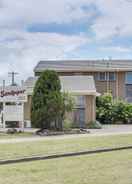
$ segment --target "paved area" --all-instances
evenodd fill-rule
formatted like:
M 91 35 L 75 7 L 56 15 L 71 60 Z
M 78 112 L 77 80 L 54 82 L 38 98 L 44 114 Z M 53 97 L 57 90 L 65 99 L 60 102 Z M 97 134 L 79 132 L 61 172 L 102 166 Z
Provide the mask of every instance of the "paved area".
M 101 129 L 96 129 L 90 130 L 91 132 L 91 134 L 108 134 L 106 135 L 113 134 L 123 134 L 132 133 L 132 125 L 103 125 L 103 128 Z
M 51 136 L 44 137 L 36 136 L 32 137 L 16 138 L 6 139 L 2 139 L 0 140 L 0 144 L 5 143 L 11 143 L 28 142 L 37 141 L 46 140 L 57 139 L 74 138 L 79 137 L 96 136 L 106 136 L 113 135 L 128 134 L 132 134 L 132 125 L 106 125 L 101 129 L 92 129 L 88 130 L 91 132 L 88 134 L 83 134 L 67 135 Z M 32 129 L 27 129 L 24 131 L 28 131 L 33 132 L 36 130 Z

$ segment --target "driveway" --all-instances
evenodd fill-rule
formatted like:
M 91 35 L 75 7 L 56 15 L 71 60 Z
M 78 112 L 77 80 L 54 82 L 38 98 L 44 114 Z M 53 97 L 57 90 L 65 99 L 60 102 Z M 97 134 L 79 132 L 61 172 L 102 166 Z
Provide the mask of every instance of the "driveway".
M 103 128 L 101 129 L 94 129 L 90 130 L 91 134 L 95 134 L 93 135 L 98 134 L 98 135 L 103 134 L 103 135 L 106 134 L 106 135 L 113 134 L 129 134 L 130 133 L 131 135 L 132 131 L 132 125 L 103 125 Z

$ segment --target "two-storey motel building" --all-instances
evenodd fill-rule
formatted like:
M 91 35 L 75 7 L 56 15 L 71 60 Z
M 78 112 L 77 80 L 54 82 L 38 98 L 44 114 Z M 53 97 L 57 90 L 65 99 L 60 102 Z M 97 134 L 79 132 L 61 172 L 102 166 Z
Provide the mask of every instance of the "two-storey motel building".
M 76 106 L 74 110 L 70 115 L 71 120 L 77 123 L 81 127 L 85 126 L 87 122 L 88 123 L 96 119 L 96 109 L 95 100 L 97 95 L 106 93 L 110 91 L 115 98 L 120 98 L 129 102 L 132 102 L 132 60 L 46 60 L 44 61 L 40 61 L 37 65 L 34 70 L 34 77 L 29 77 L 25 82 L 23 87 L 26 91 L 27 99 L 28 100 L 23 102 L 23 123 L 30 125 L 31 117 L 31 98 L 33 91 L 34 86 L 37 79 L 44 70 L 55 70 L 59 75 L 62 87 L 62 91 L 66 91 L 70 93 L 75 97 L 76 101 Z

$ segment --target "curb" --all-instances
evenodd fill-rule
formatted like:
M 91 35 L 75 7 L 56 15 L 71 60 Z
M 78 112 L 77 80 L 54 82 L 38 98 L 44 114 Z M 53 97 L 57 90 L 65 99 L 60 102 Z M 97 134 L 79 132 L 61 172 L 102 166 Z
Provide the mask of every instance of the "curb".
M 132 146 L 122 146 L 124 147 L 108 148 L 100 149 L 85 151 L 79 152 L 75 152 L 60 154 L 56 154 L 44 156 L 40 156 L 26 157 L 17 159 L 1 160 L 0 161 L 0 165 L 12 164 L 19 163 L 34 161 L 45 160 L 60 158 L 75 156 L 87 155 L 99 153 L 111 152 L 114 151 L 125 150 L 132 149 Z

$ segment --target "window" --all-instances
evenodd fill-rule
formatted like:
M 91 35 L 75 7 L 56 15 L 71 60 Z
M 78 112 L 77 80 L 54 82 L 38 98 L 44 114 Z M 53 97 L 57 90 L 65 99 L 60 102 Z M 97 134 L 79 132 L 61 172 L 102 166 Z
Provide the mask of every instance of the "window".
M 75 96 L 76 107 L 77 106 L 81 106 L 81 107 L 85 106 L 85 101 L 84 96 Z
M 9 106 L 12 105 L 16 105 L 16 103 L 14 102 L 6 102 L 5 104 Z
M 100 72 L 99 75 L 99 80 L 103 81 L 106 80 L 106 73 L 104 72 Z
M 95 80 L 99 80 L 99 73 L 98 72 L 94 74 L 94 78 Z
M 110 72 L 109 71 L 108 76 L 109 81 L 114 81 L 116 79 L 115 72 Z
M 126 85 L 125 84 L 126 88 L 126 100 L 131 103 L 132 103 L 132 72 L 126 72 L 126 77 L 125 81 Z
M 114 81 L 116 79 L 116 75 L 115 72 L 100 72 L 96 74 L 95 77 L 96 80 L 104 81 L 109 80 L 110 81 Z
M 81 127 L 79 128 L 85 127 L 85 109 L 83 108 L 76 108 L 78 109 L 74 109 L 73 122 L 74 122 L 76 127 Z
M 126 84 L 132 84 L 132 72 L 126 72 Z

